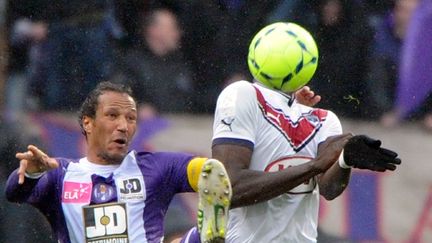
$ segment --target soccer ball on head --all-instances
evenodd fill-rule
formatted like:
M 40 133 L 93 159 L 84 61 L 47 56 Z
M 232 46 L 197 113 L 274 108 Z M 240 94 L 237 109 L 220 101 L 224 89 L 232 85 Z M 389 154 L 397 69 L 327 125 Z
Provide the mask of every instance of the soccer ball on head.
M 269 25 L 260 30 L 253 38 L 249 47 L 248 62 L 249 69 L 254 78 L 269 88 L 280 90 L 284 92 L 293 92 L 297 90 L 308 83 L 314 74 L 318 63 L 318 48 L 313 38 L 309 32 L 299 25 L 293 23 L 278 22 Z

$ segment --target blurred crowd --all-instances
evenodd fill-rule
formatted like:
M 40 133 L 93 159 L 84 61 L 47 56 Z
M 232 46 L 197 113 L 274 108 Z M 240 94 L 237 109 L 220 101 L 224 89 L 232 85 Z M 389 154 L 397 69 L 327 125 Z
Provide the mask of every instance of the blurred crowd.
M 411 87 L 405 87 L 404 83 L 411 84 L 413 75 L 425 76 L 420 83 L 431 83 L 430 78 L 425 75 L 416 58 L 410 61 L 411 50 L 419 43 L 417 35 L 425 34 L 431 14 L 427 6 L 414 12 L 420 0 L 391 0 L 383 1 L 361 0 L 313 0 L 309 1 L 291 0 L 246 1 L 238 0 L 177 1 L 173 0 L 150 1 L 82 0 L 66 1 L 30 0 L 9 0 L 6 5 L 5 17 L 9 57 L 8 62 L 5 103 L 6 114 L 12 115 L 25 111 L 75 111 L 87 93 L 100 81 L 107 80 L 126 83 L 132 86 L 145 114 L 166 113 L 209 113 L 213 111 L 217 95 L 224 86 L 231 82 L 242 79 L 251 80 L 246 64 L 248 45 L 255 32 L 268 23 L 280 21 L 294 21 L 306 27 L 316 39 L 320 51 L 319 68 L 310 85 L 324 97 L 321 106 L 332 109 L 342 117 L 366 119 L 380 119 L 384 125 L 392 126 L 420 112 L 425 118 L 425 125 L 432 129 L 430 110 L 427 105 L 430 89 L 419 85 L 412 92 L 424 91 L 420 98 L 417 93 L 402 94 Z M 431 42 L 424 40 L 419 51 L 424 55 Z M 409 107 L 404 106 L 410 99 L 416 101 Z M 428 0 L 424 0 L 422 5 L 431 5 Z M 409 35 L 417 42 L 410 44 Z M 404 62 L 410 71 L 403 70 Z
M 249 41 L 257 31 L 269 23 L 281 21 L 299 23 L 311 32 L 317 42 L 320 54 L 317 72 L 309 85 L 323 97 L 320 106 L 334 111 L 342 118 L 375 120 L 388 127 L 393 127 L 404 121 L 419 120 L 425 129 L 432 131 L 432 77 L 429 73 L 432 65 L 432 0 L 265 0 L 186 0 L 130 0 L 126 1 L 108 0 L 3 0 L 1 14 L 5 32 L 4 36 L 7 46 L 7 64 L 0 124 L 0 130 L 8 133 L 7 140 L 1 140 L 0 151 L 9 152 L 9 157 L 1 155 L 2 161 L 15 161 L 10 155 L 33 139 L 30 135 L 21 139 L 20 132 L 11 125 L 19 121 L 21 114 L 31 112 L 75 112 L 86 95 L 99 82 L 106 80 L 130 84 L 140 104 L 141 118 L 147 118 L 162 113 L 213 113 L 217 95 L 225 85 L 242 79 L 251 80 L 246 61 Z M 7 166 L 0 169 L 2 179 L 12 169 Z

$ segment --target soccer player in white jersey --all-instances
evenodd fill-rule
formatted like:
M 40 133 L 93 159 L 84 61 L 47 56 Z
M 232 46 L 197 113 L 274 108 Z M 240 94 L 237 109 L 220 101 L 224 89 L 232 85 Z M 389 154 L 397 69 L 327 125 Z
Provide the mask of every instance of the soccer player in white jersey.
M 212 156 L 224 163 L 233 186 L 233 196 L 229 219 L 227 242 L 316 242 L 319 194 L 330 200 L 341 194 L 348 184 L 351 170 L 349 164 L 358 168 L 378 171 L 393 170 L 400 161 L 393 152 L 380 147 L 380 143 L 365 136 L 353 136 L 349 134 L 342 134 L 341 122 L 332 111 L 312 108 L 298 104 L 292 96 L 265 87 L 257 82 L 240 81 L 230 85 L 220 94 L 215 114 Z M 339 157 L 345 158 L 346 162 L 335 163 Z M 340 155 L 344 148 L 344 155 Z M 333 141 L 331 145 L 326 142 Z
M 309 107 L 299 104 L 292 93 L 284 93 L 279 90 L 271 89 L 255 79 L 253 83 L 246 81 L 238 81 L 226 87 L 218 98 L 214 119 L 212 150 L 212 157 L 223 162 L 231 180 L 233 192 L 226 242 L 230 243 L 283 242 L 316 242 L 317 233 L 319 197 L 321 195 L 328 200 L 334 199 L 342 193 L 348 184 L 352 167 L 377 171 L 395 170 L 397 165 L 401 162 L 396 153 L 381 147 L 380 141 L 361 135 L 342 134 L 341 124 L 337 116 L 331 111 Z
M 231 187 L 225 170 L 222 164 L 215 160 L 196 157 L 188 154 L 160 152 L 153 153 L 129 151 L 128 146 L 136 130 L 137 108 L 129 88 L 108 82 L 102 82 L 89 95 L 81 107 L 79 121 L 88 145 L 85 158 L 78 159 L 52 158 L 33 145 L 29 145 L 28 151 L 15 155 L 20 161 L 20 167 L 10 175 L 7 183 L 6 196 L 11 201 L 31 204 L 39 209 L 47 218 L 59 242 L 92 242 L 96 243 L 111 242 L 163 242 L 163 218 L 171 200 L 176 193 L 200 191 L 200 216 L 199 227 L 203 242 L 218 242 L 223 239 L 225 232 L 225 225 L 231 194 Z M 193 237 L 185 238 L 183 242 L 200 242 L 199 233 L 195 232 Z

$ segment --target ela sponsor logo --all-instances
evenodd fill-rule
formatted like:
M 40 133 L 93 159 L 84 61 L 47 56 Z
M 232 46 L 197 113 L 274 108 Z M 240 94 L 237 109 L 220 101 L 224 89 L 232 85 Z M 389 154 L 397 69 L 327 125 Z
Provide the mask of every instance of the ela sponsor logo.
M 90 202 L 91 195 L 92 185 L 91 183 L 87 183 L 75 182 L 65 181 L 63 187 L 62 202 L 65 203 L 86 203 Z

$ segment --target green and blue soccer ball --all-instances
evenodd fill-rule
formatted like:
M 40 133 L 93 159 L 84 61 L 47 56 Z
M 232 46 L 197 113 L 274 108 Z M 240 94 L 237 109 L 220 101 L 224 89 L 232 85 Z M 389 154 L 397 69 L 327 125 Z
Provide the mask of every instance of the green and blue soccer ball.
M 292 23 L 278 22 L 267 26 L 262 29 L 254 36 L 249 47 L 248 62 L 249 69 L 254 78 L 269 88 L 280 90 L 287 93 L 295 91 L 307 84 L 313 76 L 316 70 L 318 63 L 318 49 L 314 39 L 309 32 L 299 25 Z

